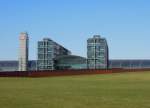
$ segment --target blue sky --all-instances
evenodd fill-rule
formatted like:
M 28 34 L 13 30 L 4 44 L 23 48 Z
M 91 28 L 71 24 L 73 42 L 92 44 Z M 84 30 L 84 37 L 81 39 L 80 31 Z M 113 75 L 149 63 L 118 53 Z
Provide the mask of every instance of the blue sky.
M 37 41 L 45 37 L 48 37 L 59 43 L 72 51 L 73 54 L 87 57 L 86 56 L 86 42 L 87 38 L 91 37 L 95 34 L 99 34 L 107 39 L 109 47 L 110 57 L 112 59 L 150 59 L 150 4 L 150 0 L 0 0 L 0 60 L 13 60 L 18 59 L 18 54 L 19 40 L 18 42 L 19 33 L 23 31 L 28 31 L 30 38 L 30 53 L 29 59 L 36 59 L 37 51 Z

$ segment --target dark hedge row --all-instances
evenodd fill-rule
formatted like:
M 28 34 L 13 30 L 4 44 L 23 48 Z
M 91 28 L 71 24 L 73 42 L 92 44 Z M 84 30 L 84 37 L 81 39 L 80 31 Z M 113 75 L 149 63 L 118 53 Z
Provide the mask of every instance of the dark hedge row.
M 117 68 L 113 69 L 106 69 L 108 70 L 101 69 L 93 70 L 95 69 L 91 70 L 88 69 L 84 70 L 60 70 L 48 71 L 50 70 L 44 71 L 30 71 L 22 72 L 18 71 L 12 72 L 0 72 L 0 77 L 42 77 L 57 76 L 62 76 L 77 75 L 81 75 L 96 74 L 107 74 L 114 73 L 129 72 L 139 72 L 150 71 L 150 69 L 124 69 Z

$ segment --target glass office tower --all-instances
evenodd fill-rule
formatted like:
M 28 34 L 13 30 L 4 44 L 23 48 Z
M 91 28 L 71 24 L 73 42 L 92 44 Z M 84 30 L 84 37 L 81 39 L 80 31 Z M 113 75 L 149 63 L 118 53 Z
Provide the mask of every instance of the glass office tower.
M 52 40 L 48 38 L 44 38 L 43 40 L 38 42 L 38 57 L 37 66 L 37 70 L 55 70 L 55 58 L 58 56 L 68 55 L 72 53 L 71 52 L 62 46 L 58 44 Z
M 89 38 L 87 41 L 87 68 L 90 69 L 107 69 L 108 67 L 108 47 L 107 42 L 105 38 L 101 38 L 101 36 L 99 35 L 94 35 L 93 38 Z

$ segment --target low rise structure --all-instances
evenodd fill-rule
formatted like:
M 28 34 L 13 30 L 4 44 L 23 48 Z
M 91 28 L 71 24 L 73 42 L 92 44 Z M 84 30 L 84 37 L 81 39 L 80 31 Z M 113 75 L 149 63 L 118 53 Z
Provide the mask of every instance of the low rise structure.
M 67 69 L 86 69 L 86 58 L 78 56 L 74 56 L 70 55 L 71 56 L 64 56 L 56 58 L 57 61 L 55 65 L 56 65 L 56 69 L 60 70 Z M 125 60 L 118 60 L 114 59 L 109 61 L 109 66 L 110 70 L 112 68 L 117 68 L 134 69 L 145 69 L 150 68 L 150 60 L 129 60 L 131 59 Z M 7 71 L 18 71 L 18 65 L 19 67 L 18 63 L 19 64 L 17 60 L 13 60 L 15 61 L 0 61 L 0 72 Z M 38 61 L 34 60 L 32 60 L 28 62 L 28 68 L 29 72 L 30 70 L 32 71 L 36 71 L 37 64 L 35 63 Z

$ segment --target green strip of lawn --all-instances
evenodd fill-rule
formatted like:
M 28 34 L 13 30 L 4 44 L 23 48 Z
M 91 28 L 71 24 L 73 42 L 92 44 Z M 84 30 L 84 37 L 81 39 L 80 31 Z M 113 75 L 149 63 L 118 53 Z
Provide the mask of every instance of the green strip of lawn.
M 150 108 L 150 72 L 144 72 L 142 73 L 125 73 L 101 75 L 86 75 L 76 76 L 58 77 L 36 78 L 0 78 L 0 108 Z

